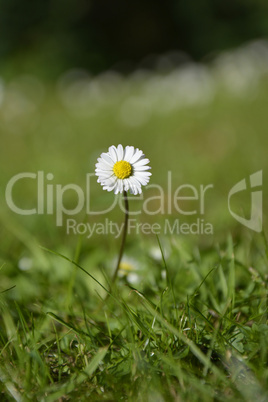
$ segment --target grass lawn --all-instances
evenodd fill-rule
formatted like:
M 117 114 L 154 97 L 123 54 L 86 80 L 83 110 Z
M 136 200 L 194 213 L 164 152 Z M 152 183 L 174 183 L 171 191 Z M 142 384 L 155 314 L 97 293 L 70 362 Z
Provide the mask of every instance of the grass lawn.
M 223 57 L 209 67 L 191 65 L 181 70 L 153 73 L 141 71 L 127 78 L 111 73 L 92 79 L 79 71 L 64 76 L 57 84 L 45 83 L 29 76 L 20 76 L 6 82 L 0 93 L 1 172 L 0 177 L 0 399 L 4 401 L 182 401 L 265 401 L 268 397 L 268 377 L 267 268 L 268 264 L 267 225 L 268 120 L 267 113 L 268 95 L 267 62 L 259 48 L 250 47 L 232 53 L 231 61 Z M 111 280 L 120 246 L 120 236 L 108 230 L 106 234 L 67 228 L 69 218 L 82 228 L 111 222 L 120 226 L 125 218 L 118 203 L 106 213 L 93 216 L 92 211 L 109 209 L 116 197 L 102 189 L 91 176 L 88 203 L 76 213 L 67 213 L 77 207 L 77 192 L 70 190 L 64 193 L 62 217 L 58 209 L 60 189 L 74 182 L 85 193 L 88 185 L 87 174 L 93 173 L 97 157 L 111 145 L 120 143 L 141 148 L 150 160 L 152 186 L 144 189 L 144 199 L 129 199 L 130 211 L 142 211 L 133 217 L 136 223 L 161 226 L 157 234 L 134 228 L 128 235 L 116 285 Z M 228 208 L 228 193 L 235 184 L 246 178 L 248 189 L 234 195 L 230 205 L 235 214 L 249 219 L 251 208 L 250 175 L 262 170 L 263 232 L 255 232 L 235 220 Z M 39 213 L 24 215 L 14 212 L 5 198 L 7 183 L 22 171 L 36 175 L 17 181 L 12 194 L 14 203 L 23 210 L 38 209 Z M 211 224 L 212 230 L 208 235 L 199 228 L 193 233 L 165 230 L 166 225 L 174 225 L 179 218 L 179 225 Z M 197 191 L 194 198 L 181 200 L 179 214 L 174 194 L 182 184 L 192 185 Z M 211 186 L 202 199 L 200 186 Z M 37 172 L 43 172 L 44 183 L 39 182 Z M 147 198 L 151 213 L 143 209 Z M 41 191 L 45 198 L 37 198 Z

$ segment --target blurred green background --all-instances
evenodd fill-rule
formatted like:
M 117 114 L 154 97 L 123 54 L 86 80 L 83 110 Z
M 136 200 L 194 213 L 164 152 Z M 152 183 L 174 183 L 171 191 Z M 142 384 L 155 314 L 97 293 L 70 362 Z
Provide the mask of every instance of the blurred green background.
M 231 200 L 232 211 L 249 220 L 251 209 L 250 174 L 263 171 L 263 229 L 267 235 L 268 63 L 268 0 L 129 0 L 0 0 L 0 311 L 1 353 L 0 382 L 11 392 L 18 388 L 23 400 L 53 400 L 52 382 L 62 397 L 65 392 L 61 385 L 74 381 L 69 373 L 80 373 L 77 344 L 77 334 L 69 333 L 70 327 L 55 322 L 46 312 L 51 311 L 83 330 L 96 319 L 96 341 L 94 349 L 89 341 L 90 355 L 85 348 L 85 368 L 92 359 L 96 345 L 104 345 L 112 340 L 114 351 L 121 348 L 121 328 L 127 335 L 123 342 L 133 353 L 133 378 L 114 375 L 109 362 L 101 374 L 105 388 L 107 371 L 114 390 L 123 384 L 143 390 L 136 381 L 136 367 L 146 389 L 154 377 L 169 383 L 169 369 L 165 372 L 164 360 L 155 360 L 150 348 L 151 372 L 146 365 L 139 366 L 136 351 L 143 358 L 146 345 L 123 311 L 118 312 L 111 297 L 107 305 L 100 303 L 100 298 L 105 296 L 103 289 L 68 261 L 45 251 L 44 247 L 76 261 L 106 287 L 115 269 L 121 239 L 110 233 L 88 237 L 66 232 L 66 218 L 74 218 L 79 223 L 104 223 L 106 218 L 121 225 L 124 216 L 118 205 L 107 214 L 88 215 L 85 206 L 78 215 L 63 217 L 63 226 L 56 226 L 56 185 L 77 184 L 85 193 L 87 174 L 93 173 L 98 156 L 112 145 L 132 145 L 143 150 L 153 169 L 150 184 L 159 185 L 164 189 L 166 207 L 168 202 L 168 171 L 172 177 L 172 196 L 180 185 L 190 184 L 200 192 L 200 186 L 214 185 L 206 193 L 203 215 L 198 201 L 186 201 L 180 205 L 185 211 L 198 210 L 195 215 L 181 215 L 173 207 L 171 213 L 141 214 L 136 217 L 138 222 L 163 223 L 167 217 L 171 225 L 177 217 L 180 223 L 195 223 L 199 218 L 213 225 L 213 234 L 159 234 L 177 300 L 170 300 L 169 283 L 156 236 L 131 232 L 127 239 L 119 277 L 120 294 L 140 317 L 136 295 L 122 284 L 133 284 L 158 306 L 163 303 L 165 321 L 170 322 L 178 303 L 181 322 L 173 321 L 178 329 L 189 325 L 187 336 L 218 366 L 211 353 L 225 330 L 231 343 L 236 343 L 237 328 L 254 325 L 242 335 L 245 367 L 238 376 L 243 360 L 234 365 L 235 376 L 225 372 L 232 386 L 237 382 L 245 394 L 251 389 L 245 400 L 257 394 L 250 377 L 255 364 L 264 389 L 268 375 L 262 368 L 267 361 L 264 326 L 267 263 L 264 233 L 257 233 L 236 221 L 228 209 L 228 193 L 235 184 L 245 178 L 248 189 L 235 194 Z M 8 207 L 5 195 L 7 185 L 14 174 L 44 172 L 46 185 L 53 189 L 53 214 L 18 215 Z M 208 399 L 229 397 L 228 383 L 224 382 L 222 397 L 219 390 L 220 376 L 212 378 L 206 366 L 200 383 L 201 367 L 190 357 L 182 367 L 185 372 L 185 388 L 195 400 L 201 400 L 199 391 L 212 382 L 206 393 Z M 13 198 L 19 208 L 37 208 L 38 190 L 36 179 L 23 179 L 14 186 Z M 90 205 L 93 210 L 108 208 L 116 196 L 103 190 L 94 176 L 90 182 Z M 199 318 L 194 309 L 190 316 L 189 300 L 199 300 L 202 312 L 202 326 L 197 326 L 191 315 Z M 168 356 L 172 333 L 163 326 L 160 352 Z M 72 190 L 64 195 L 64 206 L 69 209 L 76 207 L 78 197 Z M 143 190 L 144 198 L 160 195 L 158 191 L 149 187 Z M 136 210 L 144 204 L 136 198 L 130 200 L 130 211 Z M 209 306 L 223 312 L 229 325 L 223 323 Z M 121 397 L 105 395 L 101 389 L 99 397 L 118 401 Z M 180 357 L 176 339 L 174 358 L 184 359 L 184 348 Z M 83 392 L 76 380 L 75 401 Z M 150 206 L 156 211 L 160 206 L 156 199 Z M 95 386 L 87 372 L 84 388 L 91 382 Z M 209 312 L 212 328 L 203 319 Z M 199 334 L 204 338 L 209 335 L 204 344 L 198 340 Z M 152 393 L 153 399 L 164 400 L 160 395 Z M 174 367 L 179 370 L 178 360 L 174 360 Z M 212 350 L 206 349 L 211 338 Z M 161 339 L 156 325 L 156 339 Z M 155 316 L 149 327 L 153 331 Z M 207 275 L 216 266 L 215 274 Z M 105 330 L 109 337 L 102 338 Z M 236 394 L 229 393 L 233 401 Z
M 77 67 L 88 69 L 95 74 L 111 68 L 124 72 L 133 71 L 141 62 L 152 67 L 153 60 L 157 55 L 174 50 L 181 52 L 176 61 L 189 57 L 197 61 L 211 58 L 223 50 L 238 46 L 246 41 L 267 37 L 268 31 L 268 22 L 267 18 L 268 6 L 266 0 L 231 0 L 221 1 L 201 0 L 197 2 L 182 0 L 131 0 L 127 2 L 120 0 L 56 0 L 25 0 L 0 0 L 0 46 L 1 70 L 8 76 L 18 72 L 33 73 L 52 78 L 56 77 L 67 69 Z
M 213 188 L 207 192 L 204 215 L 180 216 L 181 222 L 203 218 L 214 226 L 214 236 L 194 236 L 195 241 L 213 242 L 222 239 L 230 230 L 234 235 L 244 232 L 250 236 L 255 233 L 237 223 L 228 210 L 228 193 L 234 184 L 259 170 L 263 170 L 264 227 L 266 227 L 267 189 L 266 182 L 267 160 L 267 122 L 268 22 L 267 2 L 261 1 L 202 1 L 193 3 L 184 1 L 93 1 L 25 1 L 0 1 L 0 97 L 1 173 L 0 178 L 2 219 L 5 224 L 2 228 L 2 250 L 4 256 L 13 234 L 28 230 L 38 243 L 52 246 L 62 242 L 75 245 L 78 237 L 66 235 L 66 227 L 56 227 L 54 215 L 40 215 L 20 216 L 9 210 L 5 200 L 6 184 L 16 173 L 42 171 L 53 174 L 52 185 L 74 183 L 86 190 L 86 173 L 92 173 L 98 156 L 113 144 L 133 145 L 143 150 L 151 161 L 152 175 L 151 183 L 167 187 L 167 172 L 171 170 L 173 190 L 183 184 L 190 184 L 199 189 L 200 185 L 213 184 Z M 37 189 L 35 180 L 25 180 L 16 186 L 16 202 L 20 207 L 35 208 L 37 199 Z M 251 205 L 249 189 L 232 198 L 232 209 L 242 216 L 249 218 Z M 91 191 L 93 209 L 110 206 L 114 196 L 105 192 L 92 180 Z M 122 213 L 118 207 L 104 216 L 85 216 L 85 209 L 76 217 L 78 221 L 99 222 L 106 218 L 121 221 Z M 165 214 L 149 216 L 139 215 L 140 221 L 163 222 Z M 65 198 L 66 209 L 75 207 L 77 199 L 71 191 Z M 98 236 L 90 239 L 90 244 L 115 242 L 109 237 Z M 198 203 L 188 202 L 184 208 L 190 210 L 198 208 Z M 151 190 L 144 190 L 145 198 L 154 194 Z M 173 219 L 179 216 L 173 208 Z M 12 232 L 11 238 L 7 237 L 7 230 Z

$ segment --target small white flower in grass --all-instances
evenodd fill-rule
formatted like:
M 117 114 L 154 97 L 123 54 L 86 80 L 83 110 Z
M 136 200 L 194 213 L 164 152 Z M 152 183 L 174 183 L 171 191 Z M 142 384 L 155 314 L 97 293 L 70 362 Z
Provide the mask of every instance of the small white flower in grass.
M 124 258 L 120 263 L 119 267 L 118 276 L 122 278 L 126 278 L 126 279 L 130 284 L 134 284 L 139 282 L 140 280 L 138 273 L 139 269 L 136 261 L 131 258 Z
M 124 249 L 127 233 L 129 214 L 129 210 L 127 193 L 128 189 L 134 195 L 142 193 L 142 185 L 147 185 L 149 181 L 151 173 L 147 171 L 151 168 L 147 165 L 150 161 L 145 156 L 141 150 L 132 146 L 127 146 L 124 148 L 120 143 L 117 147 L 113 146 L 109 147 L 108 152 L 102 153 L 95 166 L 96 166 L 95 173 L 98 177 L 97 181 L 102 185 L 104 190 L 110 191 L 114 191 L 114 194 L 123 193 L 125 205 L 125 215 L 124 228 L 122 236 L 122 241 L 119 253 L 117 265 L 111 283 L 113 285 L 117 278 Z
M 141 194 L 142 192 L 141 186 L 148 184 L 151 174 L 148 170 L 151 169 L 148 165 L 149 161 L 145 156 L 141 150 L 132 146 L 127 146 L 124 148 L 120 143 L 117 147 L 113 146 L 110 146 L 107 153 L 102 153 L 96 164 L 95 172 L 98 177 L 98 182 L 102 185 L 104 190 L 110 191 L 114 191 L 115 194 L 121 193 L 129 190 L 132 195 Z

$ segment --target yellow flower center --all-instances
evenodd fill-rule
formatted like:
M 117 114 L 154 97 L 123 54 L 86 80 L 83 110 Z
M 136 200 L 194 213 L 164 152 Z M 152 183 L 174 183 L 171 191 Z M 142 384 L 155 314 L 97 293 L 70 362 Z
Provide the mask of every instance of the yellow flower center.
M 119 161 L 114 164 L 113 171 L 115 174 L 119 179 L 124 179 L 129 177 L 132 173 L 132 167 L 130 163 L 126 161 L 120 160 L 122 161 Z
M 135 269 L 135 267 L 131 264 L 127 262 L 121 262 L 119 267 L 120 271 L 126 275 L 128 274 L 128 272 L 136 270 Z

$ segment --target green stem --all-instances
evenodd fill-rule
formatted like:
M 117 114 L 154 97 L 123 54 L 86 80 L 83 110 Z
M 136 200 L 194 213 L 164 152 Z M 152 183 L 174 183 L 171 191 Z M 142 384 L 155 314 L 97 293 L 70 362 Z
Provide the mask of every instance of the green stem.
M 115 282 L 117 277 L 121 261 L 124 249 L 127 232 L 128 227 L 129 209 L 128 202 L 127 193 L 128 192 L 124 191 L 123 196 L 124 196 L 125 206 L 125 213 L 124 230 L 123 232 L 121 245 L 118 258 L 117 266 L 112 279 L 112 285 Z

